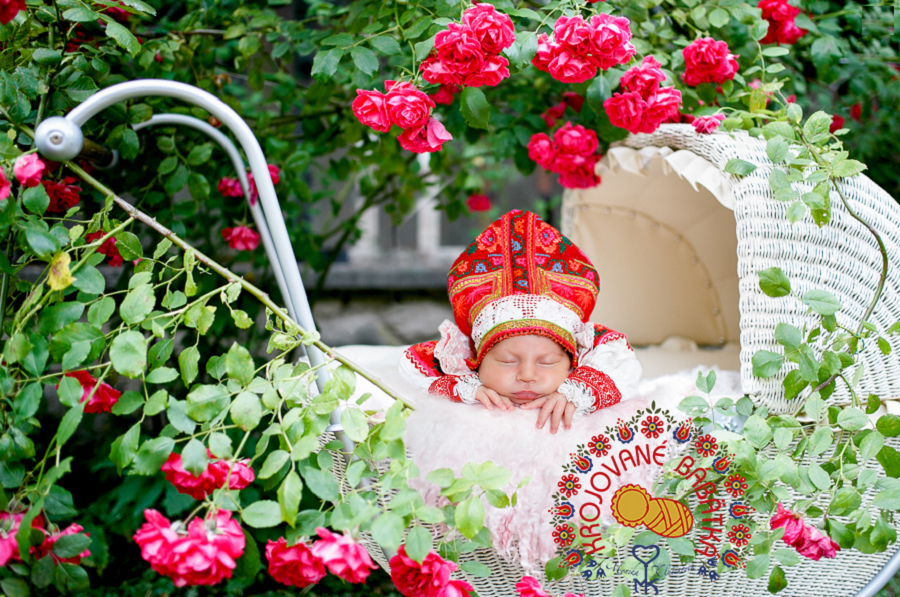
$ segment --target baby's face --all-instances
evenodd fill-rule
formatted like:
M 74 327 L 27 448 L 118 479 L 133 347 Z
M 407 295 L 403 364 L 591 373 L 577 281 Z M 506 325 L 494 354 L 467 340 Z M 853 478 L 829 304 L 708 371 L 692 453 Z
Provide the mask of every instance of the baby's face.
M 484 357 L 478 371 L 479 379 L 484 386 L 520 405 L 555 392 L 568 376 L 570 372 L 571 360 L 567 352 L 558 344 L 547 337 L 536 335 L 513 336 L 497 343 Z

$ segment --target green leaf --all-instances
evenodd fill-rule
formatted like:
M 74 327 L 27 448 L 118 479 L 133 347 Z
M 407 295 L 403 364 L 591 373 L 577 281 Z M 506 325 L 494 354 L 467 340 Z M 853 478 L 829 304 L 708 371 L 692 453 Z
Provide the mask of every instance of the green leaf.
M 236 566 L 233 573 L 235 578 L 253 579 L 259 571 L 261 567 L 261 559 L 258 545 L 253 537 L 246 528 L 242 528 L 245 539 L 245 549 L 243 555 L 238 558 L 236 562 Z
M 432 549 L 433 545 L 433 537 L 431 532 L 423 526 L 414 526 L 407 534 L 405 542 L 405 551 L 408 556 L 420 563 L 421 563 Z
M 234 342 L 225 357 L 226 370 L 229 378 L 239 382 L 243 387 L 251 382 L 255 375 L 255 368 L 252 357 L 247 349 L 235 342 Z
M 605 110 L 603 105 L 604 101 L 610 98 L 612 94 L 611 87 L 607 78 L 601 74 L 593 79 L 586 93 L 586 101 L 593 111 L 597 114 L 604 114 Z
M 72 344 L 70 348 L 63 357 L 61 365 L 64 371 L 70 371 L 79 367 L 85 361 L 91 350 L 91 341 L 77 341 Z
M 426 58 L 434 47 L 435 36 L 431 36 L 425 40 L 419 42 L 414 45 L 415 58 L 420 61 Z M 377 71 L 377 60 L 375 66 Z M 358 64 L 357 66 L 362 70 L 363 70 Z M 355 62 L 355 55 L 354 60 Z
M 187 396 L 186 414 L 192 419 L 201 423 L 211 420 L 228 407 L 230 402 L 228 393 L 222 386 L 216 385 L 204 385 L 196 386 Z
M 207 162 L 212 155 L 213 147 L 211 143 L 203 143 L 192 148 L 187 156 L 186 160 L 189 165 L 197 166 Z
M 89 22 L 98 20 L 102 16 L 81 3 L 75 5 L 75 6 L 64 11 L 62 15 L 65 20 L 76 22 Z
M 23 205 L 31 212 L 37 215 L 43 215 L 49 205 L 50 200 L 43 184 L 25 189 L 23 196 Z
M 124 392 L 112 408 L 112 413 L 116 415 L 126 415 L 131 413 L 144 404 L 144 396 L 138 392 L 129 390 Z
M 0 587 L 5 595 L 8 597 L 29 597 L 30 593 L 28 584 L 23 580 L 18 578 L 10 577 L 0 581 Z M 59 539 L 65 538 L 64 536 Z
M 752 356 L 753 375 L 762 378 L 769 378 L 778 373 L 782 366 L 784 359 L 783 355 L 763 350 L 759 350 Z
M 724 171 L 733 174 L 740 176 L 745 176 L 750 174 L 756 170 L 757 166 L 744 160 L 736 158 L 731 158 L 726 164 Z
M 148 383 L 153 383 L 157 384 L 170 382 L 174 380 L 179 376 L 175 369 L 167 367 L 160 367 L 153 370 L 146 376 L 145 381 Z
M 111 449 L 110 458 L 116 466 L 117 472 L 121 475 L 122 471 L 133 461 L 138 449 L 140 437 L 140 423 L 136 423 L 123 435 L 116 439 L 113 443 Z
M 25 229 L 25 238 L 28 246 L 38 257 L 48 258 L 60 249 L 60 245 L 58 239 L 51 234 L 36 228 L 30 227 Z
M 90 324 L 98 328 L 108 321 L 115 310 L 115 302 L 112 297 L 107 296 L 92 304 L 88 311 L 87 319 Z M 80 276 L 81 272 L 79 269 L 78 275 Z M 76 288 L 78 279 L 76 276 Z
M 395 402 L 388 410 L 385 416 L 385 422 L 382 428 L 380 436 L 384 441 L 390 441 L 402 438 L 406 428 L 406 422 L 403 414 L 404 410 L 404 406 L 400 402 Z
M 885 445 L 882 449 L 876 456 L 876 458 L 883 468 L 887 477 L 896 478 L 900 477 L 900 452 L 890 446 Z
M 777 298 L 788 295 L 791 291 L 790 282 L 781 269 L 777 267 L 759 271 L 760 287 L 763 292 L 768 296 Z
M 324 50 L 318 52 L 314 59 L 311 74 L 318 82 L 325 82 L 332 78 L 336 71 L 345 50 L 338 48 L 334 48 L 326 51 Z
M 826 490 L 830 487 L 831 483 L 828 473 L 826 473 L 822 467 L 814 463 L 809 466 L 809 477 L 815 487 L 822 491 Z
M 857 509 L 861 503 L 861 495 L 852 487 L 845 486 L 838 490 L 831 503 L 829 509 L 830 513 L 838 516 L 849 513 Z
M 883 509 L 892 510 L 900 510 L 900 489 L 887 489 L 877 494 L 873 501 L 873 506 Z
M 150 476 L 158 474 L 162 465 L 171 453 L 174 447 L 175 442 L 173 438 L 163 436 L 148 440 L 141 446 L 135 458 L 131 472 L 132 474 Z
M 179 354 L 178 361 L 182 379 L 186 387 L 190 385 L 198 375 L 199 351 L 196 346 L 192 346 L 185 349 Z
M 807 141 L 814 143 L 818 142 L 820 137 L 827 137 L 832 121 L 832 116 L 822 111 L 817 111 L 808 118 L 803 128 L 805 137 Z
M 147 343 L 142 333 L 133 330 L 122 333 L 113 340 L 110 349 L 110 358 L 114 368 L 118 373 L 131 378 L 139 378 L 147 364 Z
M 768 582 L 768 591 L 773 594 L 777 593 L 787 587 L 787 581 L 784 572 L 780 566 L 775 566 L 775 567 L 770 575 Z
M 372 51 L 364 46 L 359 45 L 353 47 L 350 51 L 351 57 L 356 67 L 367 75 L 371 75 L 378 70 L 378 59 Z
M 291 471 L 285 478 L 279 488 L 277 494 L 283 520 L 288 523 L 291 527 L 295 527 L 303 486 L 299 476 L 295 471 Z
M 102 274 L 94 267 L 85 263 L 75 274 L 75 280 L 72 285 L 79 290 L 88 294 L 101 294 L 105 289 L 105 280 Z
M 278 525 L 283 521 L 281 512 L 281 508 L 277 502 L 270 500 L 261 500 L 251 504 L 243 509 L 241 516 L 242 520 L 249 526 L 255 528 L 270 528 Z
M 835 296 L 827 291 L 814 289 L 804 293 L 801 299 L 803 303 L 807 305 L 820 315 L 832 315 L 841 309 L 841 304 Z
M 819 427 L 812 435 L 809 440 L 808 449 L 810 455 L 815 456 L 825 452 L 833 444 L 833 433 L 830 427 Z
M 867 169 L 866 165 L 858 161 L 850 159 L 848 159 L 838 163 L 838 164 L 834 166 L 833 171 L 834 176 L 839 177 L 851 177 L 856 175 Z
M 116 241 L 116 247 L 119 251 L 123 259 L 128 261 L 132 261 L 143 257 L 143 253 L 141 243 L 137 236 L 130 232 L 125 231 L 121 231 L 115 235 Z
M 302 473 L 307 486 L 316 496 L 323 500 L 334 502 L 340 500 L 340 494 L 337 482 L 333 476 L 327 472 L 317 469 L 305 468 Z
M 387 512 L 377 517 L 371 526 L 371 532 L 374 539 L 382 546 L 390 550 L 396 550 L 399 546 L 402 540 L 402 536 L 405 525 L 402 517 L 391 512 Z
M 250 431 L 258 426 L 263 413 L 262 405 L 259 398 L 256 394 L 244 391 L 240 393 L 231 405 L 231 417 L 234 423 L 238 425 L 243 431 Z
M 488 129 L 488 125 L 491 111 L 491 106 L 487 101 L 483 93 L 479 88 L 469 87 L 465 87 L 460 95 L 461 100 L 460 105 L 461 112 L 467 124 L 473 128 Z
M 84 304 L 77 302 L 68 302 L 54 305 L 43 309 L 38 320 L 37 331 L 40 335 L 44 335 L 57 332 L 80 318 L 84 310 Z
M 122 302 L 120 308 L 120 315 L 127 324 L 133 325 L 141 322 L 148 316 L 155 306 L 156 300 L 151 284 L 141 284 L 129 291 Z
M 359 409 L 349 407 L 344 409 L 341 415 L 341 423 L 346 434 L 354 441 L 358 443 L 364 441 L 368 434 L 369 428 L 365 415 Z
M 118 45 L 124 49 L 133 57 L 140 51 L 141 45 L 133 34 L 125 27 L 121 25 L 109 16 L 104 14 L 99 16 L 106 22 L 106 35 L 114 39 Z
M 863 412 L 856 408 L 852 407 L 845 407 L 839 414 L 837 418 L 837 422 L 839 426 L 850 431 L 858 430 L 865 426 L 868 422 L 868 418 Z
M 772 437 L 772 432 L 766 421 L 759 416 L 753 415 L 746 422 L 743 431 L 744 436 L 756 449 L 761 449 L 766 446 Z
M 876 429 L 885 437 L 890 438 L 900 436 L 900 416 L 891 414 L 887 414 L 880 416 L 876 423 Z
M 456 507 L 455 514 L 455 522 L 457 527 L 462 534 L 469 539 L 473 539 L 483 526 L 485 513 L 483 504 L 478 496 L 474 495 L 470 495 L 467 499 L 462 502 Z
M 208 464 L 207 450 L 204 444 L 195 438 L 193 438 L 186 445 L 182 453 L 182 464 L 186 470 L 196 476 L 200 476 L 207 468 Z
M 288 452 L 281 450 L 275 450 L 268 456 L 258 476 L 261 479 L 266 479 L 272 476 L 281 470 L 284 465 L 288 462 L 289 456 Z
M 64 535 L 57 538 L 52 547 L 51 551 L 57 556 L 61 558 L 71 558 L 77 556 L 89 548 L 91 544 L 91 538 L 83 534 L 79 533 L 78 534 Z
M 746 572 L 748 578 L 754 579 L 762 577 L 768 568 L 770 562 L 770 558 L 769 554 L 759 554 L 747 563 Z
M 715 7 L 707 16 L 709 22 L 713 27 L 720 28 L 728 24 L 730 17 L 727 11 L 719 7 Z
M 386 35 L 379 35 L 369 38 L 369 41 L 374 48 L 385 55 L 393 55 L 401 53 L 401 48 L 396 38 Z

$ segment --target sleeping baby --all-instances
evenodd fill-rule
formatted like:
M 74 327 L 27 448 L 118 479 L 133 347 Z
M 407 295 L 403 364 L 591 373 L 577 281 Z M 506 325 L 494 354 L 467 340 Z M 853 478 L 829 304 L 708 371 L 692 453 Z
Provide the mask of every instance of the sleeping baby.
M 599 276 L 589 260 L 572 242 L 533 213 L 513 210 L 494 222 L 472 242 L 455 261 L 448 275 L 448 289 L 456 323 L 445 320 L 440 327 L 440 340 L 413 345 L 404 353 L 399 369 L 417 386 L 457 402 L 506 411 L 516 408 L 539 411 L 536 427 L 542 429 L 549 418 L 551 433 L 556 433 L 561 422 L 568 430 L 573 420 L 635 396 L 643 369 L 623 334 L 588 322 L 599 291 Z

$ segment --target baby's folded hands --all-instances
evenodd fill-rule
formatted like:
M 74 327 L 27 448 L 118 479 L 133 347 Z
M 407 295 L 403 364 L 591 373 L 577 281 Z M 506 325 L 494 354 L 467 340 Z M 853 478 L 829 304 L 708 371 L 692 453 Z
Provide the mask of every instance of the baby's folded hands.
M 557 433 L 560 421 L 562 421 L 566 429 L 570 429 L 574 413 L 576 409 L 575 405 L 567 400 L 567 398 L 558 392 L 554 392 L 545 396 L 536 399 L 519 407 L 526 410 L 541 408 L 536 427 L 541 430 L 549 417 L 551 424 L 551 433 Z
M 515 407 L 509 399 L 497 393 L 497 392 L 482 385 L 477 390 L 476 399 L 489 410 L 493 410 L 494 406 L 496 406 L 502 410 L 514 410 Z

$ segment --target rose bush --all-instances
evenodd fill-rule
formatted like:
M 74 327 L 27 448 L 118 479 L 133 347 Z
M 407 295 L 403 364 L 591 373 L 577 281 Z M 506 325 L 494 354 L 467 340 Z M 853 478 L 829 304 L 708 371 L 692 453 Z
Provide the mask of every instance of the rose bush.
M 215 94 L 247 120 L 265 149 L 298 257 L 322 273 L 356 235 L 360 215 L 380 205 L 401 219 L 427 186 L 414 153 L 430 153 L 429 170 L 442 181 L 438 201 L 449 216 L 490 208 L 487 184 L 539 166 L 559 174 L 561 185 L 576 189 L 600 184 L 593 167 L 610 144 L 630 132 L 651 132 L 664 122 L 693 122 L 699 132 L 746 130 L 766 138 L 769 157 L 790 171 L 769 181 L 793 221 L 809 217 L 823 227 L 830 219 L 829 184 L 864 169 L 840 145 L 872 164 L 871 176 L 891 191 L 898 189 L 898 170 L 877 156 L 896 145 L 900 72 L 880 40 L 893 24 L 888 7 L 861 7 L 820 0 L 806 3 L 672 0 L 467 4 L 425 0 L 397 4 L 300 5 L 295 19 L 252 3 L 70 2 L 42 5 L 0 0 L 0 133 L 0 330 L 3 343 L 0 379 L 0 585 L 7 593 L 35 588 L 81 593 L 89 585 L 127 585 L 136 566 L 149 567 L 172 585 L 303 586 L 339 579 L 362 585 L 374 574 L 359 533 L 398 553 L 397 587 L 463 597 L 471 590 L 465 581 L 447 580 L 461 551 L 488 546 L 482 499 L 499 508 L 516 500 L 500 491 L 510 474 L 489 463 L 430 475 L 451 505 L 428 509 L 405 480 L 416 474 L 403 449 L 404 407 L 399 401 L 382 422 L 367 421 L 364 399 L 339 415 L 357 458 L 345 471 L 346 493 L 332 474 L 343 443 L 318 444 L 331 413 L 356 387 L 355 367 L 297 325 L 262 288 L 275 287 L 268 273 L 240 278 L 227 267 L 239 260 L 265 264 L 233 167 L 201 133 L 162 125 L 137 134 L 132 127 L 160 113 L 179 112 L 221 127 L 208 113 L 167 98 L 141 98 L 113 106 L 84 125 L 85 136 L 119 152 L 120 165 L 105 171 L 83 158 L 62 165 L 37 156 L 32 131 L 45 117 L 64 114 L 99 89 L 135 77 L 185 81 Z M 755 374 L 767 378 L 797 362 L 783 385 L 797 412 L 777 419 L 745 398 L 714 408 L 750 416 L 746 433 L 721 440 L 735 450 L 732 490 L 773 519 L 768 527 L 749 526 L 739 550 L 752 577 L 769 574 L 772 589 L 782 589 L 788 557 L 772 562 L 772 547 L 782 540 L 804 558 L 830 557 L 839 550 L 883 551 L 897 538 L 889 517 L 899 506 L 893 483 L 879 481 L 873 519 L 857 503 L 880 469 L 896 479 L 900 455 L 884 442 L 900 428 L 890 414 L 874 429 L 859 430 L 860 414 L 878 409 L 878 396 L 842 408 L 824 402 L 853 366 L 858 345 L 868 339 L 890 352 L 893 330 L 836 328 L 834 302 L 807 300 L 819 319 L 818 334 L 833 343 L 828 351 L 793 327 L 778 328 L 783 351 L 754 358 Z M 317 346 L 342 364 L 319 394 L 310 385 L 323 372 L 292 356 L 302 346 Z M 763 290 L 787 298 L 791 283 L 775 268 L 762 274 Z M 815 468 L 787 451 L 805 442 L 797 457 L 835 447 L 831 458 Z M 341 197 L 357 186 L 363 198 L 351 217 L 341 220 Z M 709 418 L 711 409 L 689 399 L 683 406 L 698 422 Z M 684 499 L 682 482 L 667 471 L 662 488 Z M 793 185 L 808 179 L 810 163 L 819 167 L 812 190 L 801 195 Z M 451 531 L 437 543 L 427 525 L 447 521 Z M 332 215 L 328 225 L 313 228 L 308 215 L 316 210 Z M 764 469 L 756 458 L 766 447 L 780 452 Z M 545 594 L 538 581 L 523 579 L 520 591 Z M 390 456 L 396 465 L 380 474 L 375 463 Z M 787 484 L 807 497 L 788 504 Z M 679 545 L 682 560 L 698 557 L 692 546 Z M 734 162 L 727 171 L 746 175 L 749 164 Z M 256 183 L 250 175 L 248 196 L 256 201 Z M 802 410 L 814 423 L 796 420 Z

